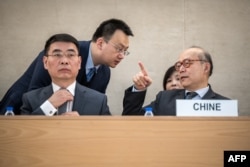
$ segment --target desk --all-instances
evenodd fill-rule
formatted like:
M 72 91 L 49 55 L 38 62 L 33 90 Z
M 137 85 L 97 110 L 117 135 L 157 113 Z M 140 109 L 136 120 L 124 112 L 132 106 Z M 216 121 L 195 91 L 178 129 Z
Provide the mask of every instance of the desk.
M 0 116 L 0 166 L 3 167 L 21 166 L 26 167 L 64 167 L 133 167 L 223 167 L 223 150 L 250 150 L 250 117 L 240 117 L 236 118 L 230 117 L 218 117 L 214 118 L 210 117 L 174 117 L 164 116 L 160 117 L 124 116 L 96 116 L 66 117 L 20 116 L 8 117 Z

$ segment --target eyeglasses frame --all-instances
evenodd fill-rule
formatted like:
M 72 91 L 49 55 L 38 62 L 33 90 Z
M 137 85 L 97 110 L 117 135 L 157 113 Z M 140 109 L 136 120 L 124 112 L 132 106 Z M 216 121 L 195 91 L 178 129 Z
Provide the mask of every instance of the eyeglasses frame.
M 184 59 L 182 62 L 178 61 L 180 62 L 176 62 L 174 66 L 175 66 L 175 70 L 178 71 L 180 71 L 181 66 L 183 65 L 183 67 L 188 68 L 189 68 L 191 64 L 193 64 L 194 61 L 198 61 L 207 62 L 206 60 L 199 60 L 201 59 L 197 60 L 189 59 Z M 178 65 L 179 64 L 181 65 Z
M 105 40 L 105 42 L 112 45 L 116 50 L 116 53 L 117 51 L 120 55 L 121 54 L 125 56 L 127 56 L 131 53 L 129 51 L 122 49 L 114 43 L 113 42 L 109 40 Z

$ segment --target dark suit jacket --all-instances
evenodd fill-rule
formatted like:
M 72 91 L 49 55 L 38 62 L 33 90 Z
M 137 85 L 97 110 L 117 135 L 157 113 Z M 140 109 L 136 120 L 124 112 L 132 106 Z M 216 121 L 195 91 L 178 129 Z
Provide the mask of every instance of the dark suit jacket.
M 44 68 L 43 61 L 44 52 L 42 51 L 32 63 L 21 77 L 12 85 L 4 96 L 0 103 L 0 114 L 4 114 L 7 106 L 11 106 L 15 108 L 14 109 L 15 114 L 20 114 L 20 108 L 22 104 L 22 95 L 26 92 L 35 89 L 47 86 L 51 84 L 51 79 L 48 73 Z M 80 47 L 80 54 L 82 58 L 82 63 L 77 78 L 77 82 L 92 89 L 96 90 L 102 93 L 105 93 L 108 84 L 110 79 L 110 68 L 105 65 L 100 65 L 100 66 L 97 72 L 89 82 L 87 82 L 86 77 L 86 72 L 85 68 L 88 56 L 89 49 L 90 45 L 90 41 L 79 41 Z
M 107 103 L 107 97 L 106 95 L 96 91 L 92 89 L 90 89 L 77 83 L 76 85 L 72 111 L 76 111 L 81 115 L 111 115 Z M 21 114 L 26 115 L 44 115 L 44 114 L 40 107 L 53 93 L 52 85 L 50 85 L 45 87 L 34 90 L 28 92 L 23 95 L 23 104 L 21 108 Z
M 151 102 L 152 103 L 142 108 L 142 106 L 144 102 L 146 94 L 146 91 L 138 92 L 132 92 L 132 86 L 125 91 L 125 95 L 123 101 L 123 111 L 122 115 L 144 115 L 145 111 L 144 109 L 149 106 L 152 107 L 154 115 L 170 115 L 175 116 L 176 114 L 176 99 L 185 99 L 185 89 L 181 89 L 165 91 L 162 91 L 158 93 L 155 100 Z M 212 99 L 210 100 L 219 99 L 230 99 L 228 98 L 220 95 L 212 91 L 212 89 L 210 85 L 208 91 L 202 99 Z

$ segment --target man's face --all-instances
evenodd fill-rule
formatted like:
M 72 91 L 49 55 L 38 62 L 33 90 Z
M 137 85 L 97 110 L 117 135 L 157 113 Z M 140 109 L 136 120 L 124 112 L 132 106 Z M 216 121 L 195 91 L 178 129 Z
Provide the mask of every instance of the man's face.
M 102 53 L 102 63 L 114 68 L 119 64 L 126 55 L 125 55 L 128 49 L 129 45 L 129 38 L 124 32 L 120 30 L 116 30 L 115 32 L 109 41 L 105 41 L 103 38 Z
M 200 49 L 196 48 L 190 48 L 183 52 L 179 57 L 178 62 L 180 62 L 180 67 L 179 71 L 180 79 L 182 86 L 186 89 L 192 91 L 198 90 L 198 89 L 206 87 L 208 84 L 208 75 L 209 65 L 208 63 L 204 61 L 200 61 L 200 59 L 198 55 L 202 52 Z M 186 66 L 182 63 L 188 60 L 190 62 L 188 67 L 184 67 Z
M 67 81 L 71 82 L 75 81 L 76 77 L 81 66 L 81 57 L 80 57 L 76 47 L 73 43 L 67 42 L 55 42 L 50 45 L 47 56 L 44 56 L 43 60 L 45 69 L 47 69 L 50 75 L 53 82 L 57 83 L 63 81 Z

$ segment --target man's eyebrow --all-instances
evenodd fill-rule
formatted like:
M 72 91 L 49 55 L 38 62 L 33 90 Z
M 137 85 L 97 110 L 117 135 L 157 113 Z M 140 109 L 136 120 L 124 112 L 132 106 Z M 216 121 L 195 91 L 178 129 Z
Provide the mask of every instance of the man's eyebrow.
M 117 43 L 116 45 L 118 45 L 118 46 L 123 48 L 124 49 L 128 49 L 129 47 L 130 46 L 126 46 L 121 43 Z
M 55 49 L 51 52 L 61 52 L 61 50 L 59 49 Z
M 53 52 L 62 52 L 62 50 L 58 49 L 55 49 L 51 52 L 55 53 Z M 76 50 L 72 49 L 68 49 L 67 52 L 69 51 L 72 52 L 76 52 Z
M 75 52 L 77 51 L 74 49 L 69 49 L 66 51 Z

